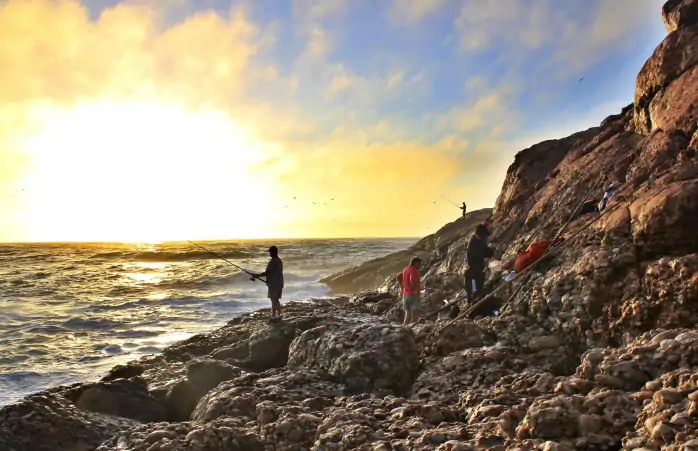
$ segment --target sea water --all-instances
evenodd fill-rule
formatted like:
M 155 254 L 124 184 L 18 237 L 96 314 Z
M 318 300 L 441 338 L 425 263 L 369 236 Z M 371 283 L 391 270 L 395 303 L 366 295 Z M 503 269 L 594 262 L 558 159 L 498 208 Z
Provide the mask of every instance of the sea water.
M 269 306 L 264 283 L 250 281 L 249 277 L 227 263 L 189 243 L 132 244 L 112 243 L 83 243 L 79 244 L 0 244 L 0 406 L 37 391 L 72 382 L 96 379 L 114 365 L 160 351 L 167 346 L 194 334 L 214 330 L 238 314 Z M 317 282 L 322 277 L 360 263 L 407 247 L 415 241 L 407 239 L 347 239 L 340 240 L 247 241 L 243 242 L 207 242 L 202 245 L 236 264 L 254 272 L 263 272 L 268 260 L 267 248 L 272 244 L 278 245 L 284 263 L 285 279 L 283 302 L 329 296 L 330 288 Z

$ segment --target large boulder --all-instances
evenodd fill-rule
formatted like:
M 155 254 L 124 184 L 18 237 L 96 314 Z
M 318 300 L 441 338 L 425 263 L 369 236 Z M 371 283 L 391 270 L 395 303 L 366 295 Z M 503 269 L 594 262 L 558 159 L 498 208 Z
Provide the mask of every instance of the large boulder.
M 241 376 L 241 370 L 225 362 L 208 358 L 195 358 L 187 364 L 187 376 L 171 386 L 164 399 L 170 421 L 184 421 L 188 420 L 202 397 L 221 383 Z
M 92 451 L 104 441 L 123 431 L 139 426 L 138 422 L 128 419 L 95 413 L 79 409 L 63 396 L 43 393 L 31 396 L 17 403 L 5 406 L 0 411 L 0 449 L 10 451 Z
M 679 28 L 698 23 L 698 0 L 669 0 L 662 6 L 662 18 L 666 28 L 669 33 L 673 32 Z
M 398 325 L 367 322 L 324 325 L 307 331 L 294 341 L 291 347 L 288 365 L 293 368 L 304 367 L 318 369 L 327 373 L 330 377 L 343 383 L 351 390 L 361 391 L 384 390 L 391 390 L 397 393 L 405 393 L 409 391 L 418 369 L 418 353 L 413 333 L 410 328 Z
M 651 121 L 648 109 L 651 101 L 660 90 L 666 87 L 684 73 L 698 64 L 698 25 L 678 29 L 667 36 L 664 40 L 655 50 L 652 55 L 646 62 L 637 76 L 634 100 L 635 118 L 635 126 L 640 133 L 647 134 L 655 128 Z

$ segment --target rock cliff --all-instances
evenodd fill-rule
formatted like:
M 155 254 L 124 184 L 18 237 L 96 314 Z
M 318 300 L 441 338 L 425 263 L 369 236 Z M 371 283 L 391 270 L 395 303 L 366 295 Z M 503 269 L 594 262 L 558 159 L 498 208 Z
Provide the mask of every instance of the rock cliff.
M 494 241 L 505 260 L 532 239 L 551 238 L 559 229 L 567 239 L 551 261 L 503 287 L 502 292 L 515 294 L 500 315 L 474 319 L 424 321 L 408 327 L 390 320 L 398 299 L 391 277 L 378 292 L 362 292 L 351 297 L 286 304 L 284 322 L 268 325 L 266 310 L 244 315 L 213 333 L 195 336 L 163 352 L 113 369 L 102 381 L 52 389 L 0 409 L 0 450 L 93 450 L 385 450 L 698 450 L 698 158 L 697 1 L 669 0 L 660 11 L 670 32 L 638 74 L 634 103 L 590 130 L 523 150 L 515 158 L 494 209 Z M 457 221 L 407 252 L 369 263 L 327 280 L 341 290 L 378 286 L 414 253 L 424 253 L 428 308 L 435 308 L 461 290 L 465 238 L 487 210 Z M 620 185 L 602 215 L 591 212 L 567 223 L 571 214 L 585 200 L 598 199 L 611 181 Z

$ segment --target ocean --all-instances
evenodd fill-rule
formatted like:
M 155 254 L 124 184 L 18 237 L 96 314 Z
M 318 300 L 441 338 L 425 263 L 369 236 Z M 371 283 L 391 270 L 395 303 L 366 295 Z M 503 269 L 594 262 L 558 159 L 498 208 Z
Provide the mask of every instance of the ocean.
M 4 405 L 34 392 L 59 385 L 97 378 L 115 365 L 149 354 L 158 353 L 167 346 L 195 334 L 215 330 L 237 315 L 269 305 L 264 283 L 251 281 L 248 275 L 188 242 L 148 244 L 99 243 L 61 244 L 0 244 L 0 405 Z M 330 296 L 330 288 L 317 282 L 322 277 L 368 260 L 409 247 L 416 239 L 345 239 L 341 240 L 304 240 L 221 242 L 198 243 L 242 267 L 257 272 L 262 272 L 268 260 L 267 250 L 270 244 L 278 245 L 284 263 L 285 287 L 282 302 Z

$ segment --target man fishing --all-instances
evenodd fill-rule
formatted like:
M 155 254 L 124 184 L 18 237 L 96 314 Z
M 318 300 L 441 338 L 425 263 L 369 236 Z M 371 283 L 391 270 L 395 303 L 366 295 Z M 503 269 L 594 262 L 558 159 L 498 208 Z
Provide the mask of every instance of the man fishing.
M 462 218 L 465 218 L 466 213 L 467 209 L 466 203 L 464 202 L 462 202 L 462 206 L 458 207 L 458 208 L 462 210 Z
M 281 306 L 280 302 L 284 285 L 283 268 L 283 263 L 278 254 L 278 248 L 275 246 L 271 246 L 268 251 L 271 258 L 267 265 L 266 270 L 262 273 L 253 275 L 257 278 L 266 276 L 266 280 L 268 288 L 268 297 L 272 303 L 270 322 L 281 321 Z
M 482 223 L 476 227 L 475 232 L 470 238 L 467 246 L 466 257 L 468 267 L 465 274 L 466 290 L 469 303 L 481 297 L 483 291 L 485 280 L 485 259 L 492 257 L 495 253 L 487 244 L 487 239 L 489 235 L 487 228 Z M 476 299 L 472 298 L 475 292 Z

